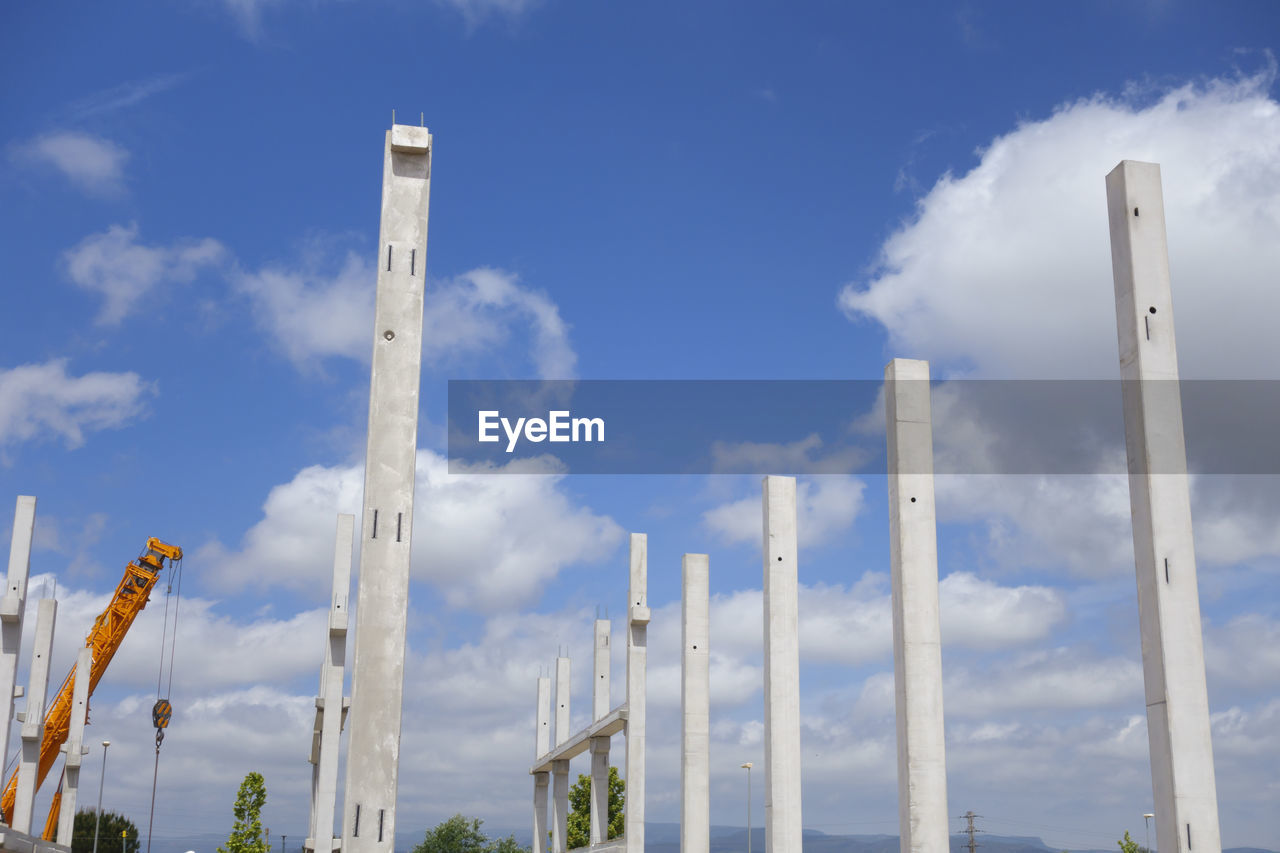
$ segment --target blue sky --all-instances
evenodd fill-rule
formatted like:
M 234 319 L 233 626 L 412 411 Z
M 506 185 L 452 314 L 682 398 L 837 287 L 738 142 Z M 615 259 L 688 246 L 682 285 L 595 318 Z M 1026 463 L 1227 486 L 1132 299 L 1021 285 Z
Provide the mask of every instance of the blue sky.
M 1162 163 L 1183 376 L 1280 379 L 1275 332 L 1280 126 L 1275 53 L 1280 13 L 1271 2 L 1019 4 L 602 4 L 485 0 L 426 3 L 194 0 L 110 5 L 28 4 L 6 10 L 0 36 L 0 224 L 7 270 L 0 324 L 0 495 L 40 497 L 33 575 L 57 574 L 60 670 L 144 539 L 155 534 L 187 549 L 184 610 L 156 836 L 227 829 L 236 785 L 249 769 L 266 774 L 272 831 L 302 837 L 310 772 L 304 762 L 321 649 L 335 513 L 359 507 L 383 131 L 422 114 L 434 137 L 422 423 L 400 822 L 405 837 L 460 810 L 507 829 L 527 825 L 534 677 L 567 644 L 582 669 L 596 605 L 623 612 L 626 530 L 649 533 L 653 718 L 675 733 L 680 553 L 710 552 L 713 600 L 713 823 L 743 823 L 742 761 L 761 761 L 759 483 L 754 477 L 447 477 L 442 455 L 446 380 L 483 378 L 876 379 L 891 356 L 929 358 L 936 377 L 1111 378 L 1117 369 L 1103 177 L 1122 157 Z M 1040 835 L 1053 846 L 1108 848 L 1151 807 L 1126 485 L 1122 477 L 941 478 L 938 485 L 951 813 L 974 809 L 992 833 Z M 831 832 L 896 832 L 885 478 L 828 476 L 801 479 L 805 825 Z M 1277 485 L 1273 477 L 1199 477 L 1193 491 L 1223 843 L 1279 848 L 1280 732 Z M 106 806 L 146 814 L 158 619 L 146 612 L 98 692 L 92 732 L 113 741 Z M 677 820 L 678 740 L 651 738 L 650 818 Z M 778 458 L 802 475 L 822 451 L 793 447 Z M 979 425 L 1007 436 L 1016 424 Z

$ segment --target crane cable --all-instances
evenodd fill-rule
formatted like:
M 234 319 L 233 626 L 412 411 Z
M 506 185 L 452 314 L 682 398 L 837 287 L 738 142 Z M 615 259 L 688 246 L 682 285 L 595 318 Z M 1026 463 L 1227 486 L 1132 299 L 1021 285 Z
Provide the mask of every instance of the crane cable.
M 180 560 L 170 562 L 170 577 L 166 590 L 164 625 L 160 647 L 160 661 L 157 682 L 157 700 L 153 708 L 152 718 L 156 731 L 156 749 L 148 832 L 147 853 L 151 852 L 151 842 L 158 777 L 158 765 L 161 745 L 164 738 L 164 733 L 172 714 L 172 706 L 169 700 L 171 693 L 178 622 L 178 612 L 181 596 L 182 564 Z M 169 606 L 171 594 L 174 596 L 173 609 L 173 628 L 171 637 L 169 630 Z M 165 684 L 165 645 L 169 645 L 168 680 Z M 174 595 L 174 578 L 176 574 L 177 591 Z M 160 698 L 162 685 L 164 686 L 164 697 Z

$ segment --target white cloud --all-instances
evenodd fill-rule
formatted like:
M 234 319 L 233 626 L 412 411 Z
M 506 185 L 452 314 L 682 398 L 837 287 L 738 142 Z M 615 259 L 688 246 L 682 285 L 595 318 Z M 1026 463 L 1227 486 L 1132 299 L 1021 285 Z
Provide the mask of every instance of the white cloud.
M 1162 169 L 1182 375 L 1274 377 L 1280 358 L 1280 340 L 1270 331 L 1270 319 L 1280 308 L 1280 291 L 1274 287 L 1274 270 L 1280 267 L 1280 243 L 1273 238 L 1280 226 L 1280 105 L 1268 95 L 1274 68 L 1256 77 L 1175 88 L 1148 103 L 1099 95 L 1062 106 L 1048 119 L 1026 122 L 980 151 L 980 163 L 964 175 L 945 174 L 919 202 L 916 215 L 886 240 L 871 275 L 842 289 L 838 303 L 851 319 L 869 318 L 886 326 L 893 352 L 988 376 L 1051 377 L 1112 377 L 1118 370 L 1104 177 L 1122 158 L 1159 162 Z
M 109 140 L 79 131 L 61 131 L 43 135 L 15 147 L 12 154 L 17 160 L 53 166 L 81 190 L 98 195 L 111 195 L 123 190 L 124 165 L 130 156 L 125 149 Z
M 491 19 L 502 18 L 515 21 L 539 4 L 539 0 L 437 0 L 442 4 L 457 11 L 470 27 L 475 27 Z
M 490 268 L 477 268 L 453 278 L 428 284 L 423 319 L 423 360 L 428 364 L 455 364 L 463 359 L 485 355 L 505 345 L 519 329 L 528 336 L 528 354 L 539 377 L 550 379 L 574 378 L 577 358 L 557 306 L 545 293 L 522 286 L 514 274 Z M 275 344 L 301 369 L 314 359 L 339 355 L 367 363 L 371 355 L 376 273 L 371 264 L 349 251 L 338 272 L 330 275 L 316 268 L 293 270 L 274 265 L 236 275 L 234 286 L 251 300 L 259 326 L 270 333 Z
M 55 360 L 40 364 L 29 364 L 7 369 L 0 368 L 0 448 L 22 442 L 57 436 L 71 449 L 83 445 L 86 432 L 121 427 L 145 414 L 145 399 L 155 391 L 154 386 L 145 382 L 135 373 L 91 372 L 78 377 L 67 375 L 65 360 Z
M 1275 684 L 1280 684 L 1280 624 L 1256 613 L 1246 613 L 1235 616 L 1224 625 L 1205 624 L 1204 645 L 1207 670 L 1211 679 L 1235 685 L 1259 689 L 1273 689 Z
M 79 287 L 101 294 L 105 301 L 96 322 L 103 325 L 117 325 L 138 307 L 138 303 L 163 282 L 184 283 L 192 281 L 201 269 L 218 264 L 225 255 L 224 246 L 209 237 L 199 240 L 180 240 L 169 246 L 147 246 L 137 242 L 138 226 L 133 223 L 128 226 L 114 225 L 104 232 L 87 237 L 64 254 L 69 276 Z
M 832 475 L 801 482 L 797 484 L 797 522 L 800 545 L 808 547 L 819 545 L 847 529 L 863 509 L 865 482 L 853 477 Z M 705 512 L 702 517 L 703 526 L 727 544 L 761 544 L 763 535 L 761 499 L 757 496 L 717 506 Z
M 413 577 L 435 583 L 451 606 L 498 610 L 528 603 L 564 567 L 607 557 L 623 538 L 621 528 L 611 519 L 574 504 L 560 487 L 562 477 L 555 475 L 449 474 L 446 458 L 423 449 L 418 456 L 414 525 Z M 203 551 L 204 560 L 219 566 L 217 573 L 221 583 L 314 589 L 318 583 L 326 590 L 336 512 L 359 514 L 363 480 L 363 466 L 312 466 L 300 472 L 291 482 L 273 488 L 263 507 L 264 518 L 246 533 L 238 551 L 230 553 L 216 543 Z M 528 462 L 512 463 L 536 472 Z

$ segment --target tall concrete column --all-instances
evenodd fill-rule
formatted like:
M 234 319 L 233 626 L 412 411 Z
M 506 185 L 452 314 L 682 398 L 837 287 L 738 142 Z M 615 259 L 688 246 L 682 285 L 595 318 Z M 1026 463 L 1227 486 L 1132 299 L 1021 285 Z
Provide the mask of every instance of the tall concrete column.
M 946 853 L 949 849 L 949 816 L 947 807 L 936 535 L 928 362 L 895 358 L 885 369 L 894 654 L 898 769 L 898 801 L 901 853 Z
M 83 745 L 83 735 L 87 717 L 88 692 L 92 658 L 92 648 L 83 646 L 78 655 L 75 669 L 68 737 L 62 749 L 66 754 L 64 765 L 64 779 L 56 837 L 56 844 L 71 846 L 78 795 L 78 783 L 83 757 L 88 751 Z
M 0 702 L 4 719 L 3 738 L 0 742 L 0 767 L 8 767 L 8 747 L 14 710 L 14 698 L 16 694 L 16 677 L 20 652 L 36 505 L 36 498 L 32 496 L 18 496 L 16 503 L 5 591 L 0 603 Z
M 349 596 L 354 536 L 354 515 L 338 514 L 336 529 L 331 604 L 320 683 L 320 694 L 316 702 L 317 716 L 311 759 L 313 766 L 313 795 L 309 836 L 304 843 L 305 850 L 329 853 L 334 849 L 333 829 L 337 787 L 340 740 L 347 704 L 343 694 L 345 671 L 346 639 L 349 623 Z
M 386 134 L 367 446 L 358 591 L 359 627 L 355 640 L 343 827 L 344 853 L 394 853 L 394 842 L 416 458 L 430 167 L 431 137 L 426 128 L 395 125 Z
M 799 687 L 798 619 L 798 562 L 796 481 L 792 477 L 768 476 L 763 481 L 764 629 L 765 736 L 765 831 L 766 853 L 801 853 L 802 834 Z
M 18 770 L 12 826 L 15 831 L 30 834 L 31 828 L 41 745 L 43 739 L 48 680 L 57 606 L 55 599 L 40 599 L 38 606 L 26 706 L 21 731 L 21 757 Z
M 627 853 L 644 853 L 645 769 L 645 732 L 647 645 L 647 626 L 651 617 L 647 601 L 647 538 L 645 534 L 631 533 L 629 545 L 627 680 L 626 698 L 628 710 L 626 733 L 626 795 L 624 822 Z
M 532 853 L 547 853 L 547 802 L 550 774 L 545 772 L 534 773 L 534 808 Z M 551 749 L 550 712 L 550 704 L 551 698 L 549 677 L 541 676 L 537 680 L 537 702 L 535 720 L 535 734 L 536 740 L 535 759 L 539 759 Z
M 681 853 L 709 853 L 709 613 L 709 556 L 702 554 L 684 554 L 682 561 L 682 678 L 681 701 L 682 714 L 681 775 L 682 802 L 681 811 Z
M 1221 846 L 1180 396 L 1160 170 L 1157 164 L 1123 160 L 1106 178 L 1137 581 L 1150 754 L 1158 846 L 1162 853 L 1220 853 Z
M 589 843 L 594 845 L 608 839 L 609 761 L 610 737 L 594 737 L 590 742 L 591 765 L 590 828 Z M 610 711 L 610 621 L 597 618 L 594 627 L 593 710 L 593 722 L 602 719 Z
M 559 760 L 552 763 L 552 798 L 553 802 L 552 853 L 563 853 L 567 848 L 567 829 L 569 778 L 569 760 Z M 557 747 L 569 739 L 570 703 L 570 659 L 564 655 L 556 659 L 555 743 Z

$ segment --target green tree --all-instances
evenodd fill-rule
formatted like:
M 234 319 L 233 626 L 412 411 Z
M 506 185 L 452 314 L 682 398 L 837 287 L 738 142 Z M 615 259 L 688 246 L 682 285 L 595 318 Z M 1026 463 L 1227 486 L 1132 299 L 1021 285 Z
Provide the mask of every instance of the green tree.
M 104 811 L 101 818 L 98 847 L 99 853 L 137 853 L 140 849 L 139 835 L 136 825 L 122 814 Z M 76 812 L 73 824 L 72 853 L 92 853 L 97 813 L 95 809 L 81 809 Z M 123 850 L 121 832 L 125 833 Z
M 463 816 L 459 813 L 444 821 L 425 833 L 423 841 L 413 848 L 412 853 L 520 853 L 528 849 L 519 846 L 512 834 L 503 839 L 489 840 L 480 829 L 483 820 Z
M 225 848 L 219 846 L 218 853 L 270 853 L 271 846 L 263 831 L 260 814 L 267 797 L 264 778 L 260 773 L 250 772 L 244 779 L 239 789 L 233 809 L 235 820 Z
M 590 842 L 590 802 L 591 778 L 584 774 L 580 774 L 577 781 L 568 794 L 571 810 L 568 816 L 567 839 L 567 847 L 571 849 L 588 846 Z M 622 834 L 624 826 L 624 798 L 625 782 L 619 777 L 617 766 L 611 766 L 609 770 L 608 839 L 612 839 Z
M 1139 844 L 1129 836 L 1130 834 L 1126 829 L 1123 840 L 1116 842 L 1121 849 L 1122 853 L 1150 853 L 1147 849 Z

